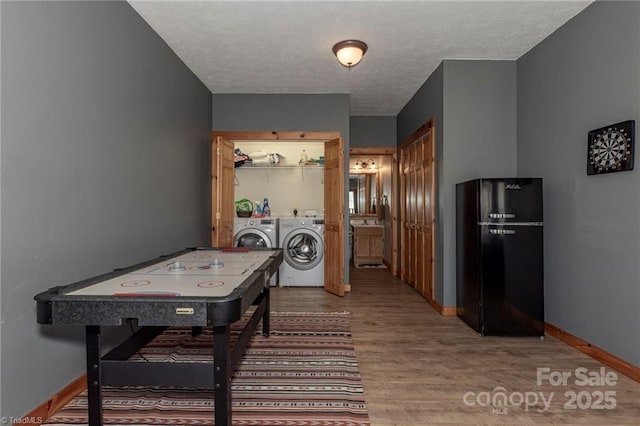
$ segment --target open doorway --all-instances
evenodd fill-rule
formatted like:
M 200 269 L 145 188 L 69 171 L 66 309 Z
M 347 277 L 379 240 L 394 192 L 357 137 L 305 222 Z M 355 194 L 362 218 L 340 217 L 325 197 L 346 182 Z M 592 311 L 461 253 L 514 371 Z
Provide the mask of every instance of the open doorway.
M 236 180 L 234 161 L 234 141 L 282 142 L 287 141 L 324 141 L 324 159 L 322 169 L 324 208 L 324 287 L 326 291 L 341 296 L 348 290 L 344 282 L 345 271 L 344 252 L 345 236 L 344 175 L 343 141 L 339 132 L 219 132 L 213 131 L 212 139 L 212 246 L 229 247 L 233 242 L 235 210 L 235 193 L 234 189 Z M 298 169 L 302 174 L 307 170 L 307 166 L 296 162 Z
M 394 202 L 398 171 L 397 164 L 397 151 L 395 147 L 354 147 L 349 149 L 349 199 L 351 204 L 349 208 L 349 226 L 350 240 L 347 249 L 350 253 L 351 264 L 358 268 L 375 268 L 386 267 L 396 276 L 398 270 L 397 223 L 397 208 Z

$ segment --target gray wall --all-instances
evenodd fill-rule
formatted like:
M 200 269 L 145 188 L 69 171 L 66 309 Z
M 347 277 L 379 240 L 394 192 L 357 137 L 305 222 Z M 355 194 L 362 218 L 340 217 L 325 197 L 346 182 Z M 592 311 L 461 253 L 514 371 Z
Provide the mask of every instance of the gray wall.
M 2 400 L 1 396 L 2 392 L 1 380 L 2 374 L 2 324 L 4 320 L 2 313 L 2 279 L 1 281 L 2 273 L 2 264 L 1 260 L 2 244 L 1 232 L 2 216 L 2 198 L 0 195 L 0 417 L 4 415 Z M 2 10 L 3 10 L 1 2 L 0 5 L 0 99 L 2 99 L 2 59 L 1 61 L 3 47 L 2 46 Z M 2 142 L 2 102 L 0 102 L 0 190 L 2 187 Z
M 640 169 L 631 171 L 595 176 L 586 176 L 586 145 L 588 130 L 629 119 L 640 120 L 640 2 L 596 2 L 518 60 L 518 145 L 517 162 L 519 175 L 541 175 L 545 180 L 545 312 L 547 321 L 636 365 L 640 365 L 640 269 L 638 265 L 640 261 Z
M 345 141 L 345 146 L 349 147 L 349 96 L 344 94 L 213 94 L 213 130 L 220 131 L 296 131 L 300 130 L 311 131 L 340 131 Z
M 444 121 L 442 157 L 443 165 L 439 188 L 440 202 L 439 209 L 443 232 L 443 297 L 441 301 L 444 306 L 456 306 L 455 195 L 455 183 L 479 177 L 503 177 L 516 175 L 516 61 L 506 61 L 446 60 L 444 64 Z
M 396 145 L 396 116 L 350 116 L 350 147 L 388 147 Z
M 340 132 L 344 140 L 344 148 L 347 154 L 350 146 L 349 99 L 348 94 L 215 94 L 212 101 L 213 107 L 212 129 L 218 131 L 327 131 Z M 349 272 L 348 233 L 345 232 L 344 244 L 345 250 L 345 282 L 349 283 Z M 345 155 L 345 182 L 348 182 L 348 154 Z M 348 217 L 348 194 L 345 190 L 345 217 Z
M 2 416 L 20 417 L 84 372 L 84 348 L 80 328 L 40 326 L 36 324 L 34 295 L 53 286 L 62 285 L 190 246 L 207 244 L 209 232 L 211 94 L 126 2 L 2 2 L 2 212 L 1 237 L 2 367 L 1 390 Z
M 455 243 L 455 183 L 478 177 L 495 177 L 516 175 L 516 63 L 512 61 L 445 60 L 436 70 L 398 115 L 398 142 L 402 141 L 431 118 L 435 118 L 437 210 L 436 237 L 436 268 L 435 299 L 444 306 L 456 306 Z

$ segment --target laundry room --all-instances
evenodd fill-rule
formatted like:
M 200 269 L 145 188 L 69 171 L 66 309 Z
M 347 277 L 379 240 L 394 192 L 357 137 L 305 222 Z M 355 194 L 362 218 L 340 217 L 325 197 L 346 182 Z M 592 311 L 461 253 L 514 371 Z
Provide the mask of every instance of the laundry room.
M 237 216 L 234 221 L 234 247 L 280 247 L 285 249 L 284 260 L 277 275 L 271 278 L 271 285 L 321 287 L 324 283 L 324 142 L 290 141 L 236 141 L 234 145 L 234 196 Z
M 251 141 L 235 141 L 236 161 L 234 184 L 234 199 L 238 201 L 244 199 L 252 201 L 254 213 L 258 203 L 262 212 L 265 197 L 267 197 L 271 216 L 279 217 L 290 216 L 323 216 L 324 208 L 324 143 L 320 141 L 316 142 L 284 141 L 273 142 Z

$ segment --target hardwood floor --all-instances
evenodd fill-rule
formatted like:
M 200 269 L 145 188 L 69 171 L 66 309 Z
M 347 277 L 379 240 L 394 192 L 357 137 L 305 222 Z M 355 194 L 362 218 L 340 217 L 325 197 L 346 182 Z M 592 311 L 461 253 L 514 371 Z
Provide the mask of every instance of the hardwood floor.
M 387 269 L 351 269 L 351 292 L 341 299 L 318 288 L 273 288 L 271 307 L 273 311 L 347 311 L 351 313 L 351 330 L 360 368 L 371 425 L 484 424 L 640 424 L 640 384 L 620 374 L 550 336 L 545 339 L 482 337 L 455 317 L 442 317 L 413 289 L 391 275 Z M 580 367 L 588 374 L 600 374 L 601 370 L 617 377 L 616 384 L 599 386 L 580 386 Z M 548 379 L 537 385 L 537 368 L 547 368 L 550 375 L 569 374 L 567 384 L 551 385 Z M 506 403 L 499 405 L 499 397 L 493 406 L 490 399 L 497 395 L 506 395 Z

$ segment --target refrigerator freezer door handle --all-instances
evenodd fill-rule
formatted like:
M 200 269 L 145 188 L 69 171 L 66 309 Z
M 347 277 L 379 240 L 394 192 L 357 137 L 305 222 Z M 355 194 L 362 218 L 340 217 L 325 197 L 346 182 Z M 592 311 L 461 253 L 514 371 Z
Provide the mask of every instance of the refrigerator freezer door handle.
M 511 219 L 515 218 L 515 214 L 507 213 L 489 213 L 489 217 L 493 219 Z
M 511 235 L 516 233 L 516 231 L 511 229 L 489 229 L 489 233 L 495 235 Z
M 543 226 L 543 222 L 489 222 L 478 222 L 477 225 L 480 226 L 534 226 Z

